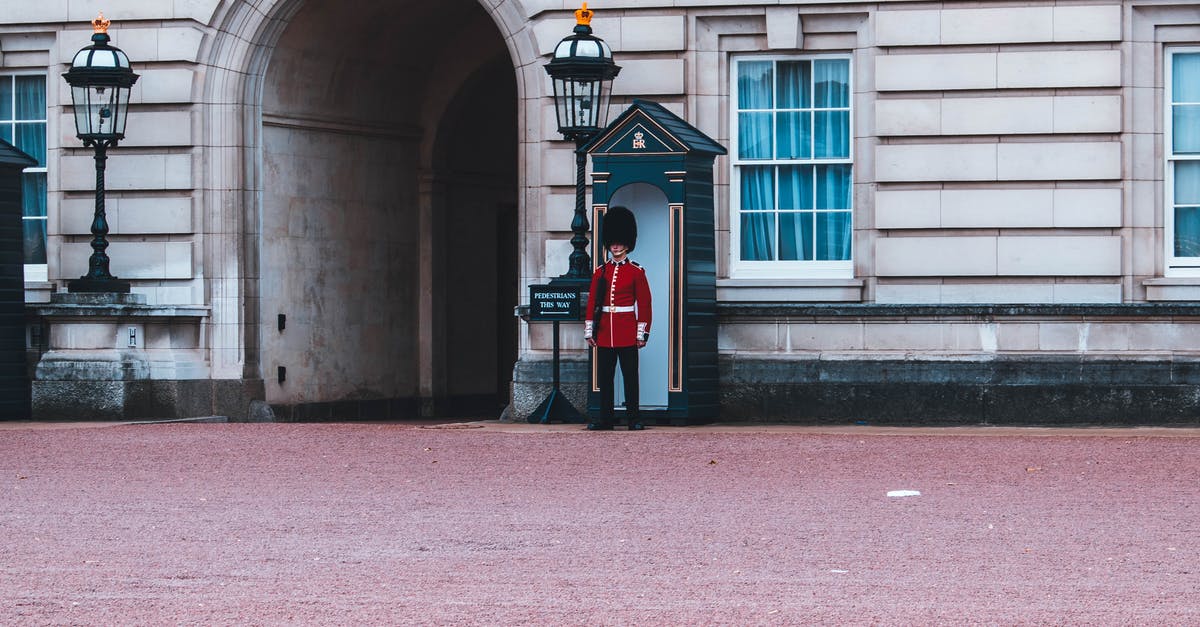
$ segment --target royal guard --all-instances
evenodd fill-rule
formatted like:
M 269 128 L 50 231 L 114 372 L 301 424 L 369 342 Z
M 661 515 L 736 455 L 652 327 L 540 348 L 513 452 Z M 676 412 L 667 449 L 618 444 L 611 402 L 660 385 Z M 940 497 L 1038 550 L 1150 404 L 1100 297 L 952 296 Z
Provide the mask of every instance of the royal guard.
M 590 347 L 595 347 L 601 400 L 601 414 L 586 426 L 590 430 L 612 430 L 614 425 L 614 377 L 619 362 L 623 378 L 629 430 L 642 430 L 638 383 L 638 350 L 646 345 L 649 336 L 652 314 L 651 295 L 644 268 L 627 257 L 636 245 L 637 227 L 634 215 L 626 207 L 614 206 L 607 210 L 603 217 L 602 243 L 610 258 L 593 273 L 587 307 L 590 317 L 585 323 L 585 338 Z

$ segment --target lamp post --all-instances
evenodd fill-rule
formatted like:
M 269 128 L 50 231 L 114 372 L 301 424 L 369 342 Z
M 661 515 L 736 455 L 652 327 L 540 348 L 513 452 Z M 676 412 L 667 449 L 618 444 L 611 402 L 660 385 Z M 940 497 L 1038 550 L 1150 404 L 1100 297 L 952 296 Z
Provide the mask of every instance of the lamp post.
M 589 226 L 585 208 L 585 179 L 586 155 L 581 148 L 606 125 L 611 82 L 621 69 L 613 61 L 611 49 L 603 40 L 592 35 L 590 22 L 594 14 L 585 3 L 575 12 L 577 24 L 572 35 L 565 38 L 556 46 L 552 60 L 543 67 L 552 79 L 559 132 L 567 139 L 576 142 L 576 186 L 575 213 L 571 226 L 573 232 L 569 271 L 559 279 L 587 282 L 591 276 L 590 258 L 585 249 L 588 242 L 586 236 Z
M 139 76 L 132 71 L 127 55 L 119 49 L 109 45 L 110 39 L 107 32 L 110 22 L 101 13 L 93 22 L 93 44 L 78 51 L 74 57 L 71 67 L 63 76 L 72 89 L 72 101 L 77 135 L 85 147 L 94 147 L 96 168 L 95 212 L 91 227 L 93 252 L 89 260 L 89 270 L 85 275 L 68 283 L 69 292 L 106 292 L 129 293 L 130 284 L 115 277 L 109 272 L 109 259 L 105 251 L 109 245 L 106 237 L 109 229 L 105 214 L 104 195 L 104 174 L 108 148 L 116 146 L 119 140 L 123 139 L 131 89 Z
M 585 184 L 586 154 L 582 147 L 606 126 L 611 81 L 621 70 L 613 61 L 611 49 L 603 40 L 592 35 L 590 22 L 594 14 L 585 3 L 575 13 L 577 23 L 572 34 L 559 42 L 549 63 L 543 67 L 552 79 L 557 120 L 560 134 L 576 143 L 576 170 L 575 211 L 571 226 L 573 233 L 568 272 L 554 279 L 546 286 L 531 286 L 553 288 L 544 291 L 552 297 L 567 300 L 536 320 L 553 320 L 553 386 L 549 395 L 528 418 L 529 422 L 548 423 L 557 420 L 568 422 L 583 422 L 583 416 L 563 395 L 560 388 L 560 320 L 580 320 L 586 313 L 579 300 L 585 301 L 591 274 L 590 257 L 586 251 L 589 224 L 586 212 Z M 531 306 L 539 309 L 536 295 L 531 293 Z

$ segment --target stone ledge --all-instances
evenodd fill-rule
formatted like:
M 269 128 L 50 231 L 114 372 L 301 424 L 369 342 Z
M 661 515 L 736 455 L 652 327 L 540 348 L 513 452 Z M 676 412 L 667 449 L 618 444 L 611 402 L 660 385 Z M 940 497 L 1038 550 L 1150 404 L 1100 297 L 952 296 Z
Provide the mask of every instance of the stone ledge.
M 33 381 L 32 386 L 33 419 L 38 420 L 68 420 L 81 421 L 147 419 L 175 419 L 214 416 L 226 416 L 235 421 L 246 419 L 252 401 L 262 399 L 265 393 L 262 380 L 227 380 L 195 379 L 191 380 L 79 381 Z
M 204 305 L 147 305 L 145 294 L 104 292 L 92 293 L 80 292 L 76 293 L 59 292 L 50 294 L 49 303 L 26 303 L 26 312 L 31 315 L 52 318 L 140 317 L 185 318 L 203 318 L 209 316 L 211 308 Z
M 848 317 L 853 318 L 950 317 L 1061 317 L 1088 318 L 1102 317 L 1135 318 L 1200 317 L 1200 303 L 1132 303 L 1110 304 L 1036 304 L 1014 305 L 989 304 L 969 305 L 855 304 L 813 304 L 734 302 L 717 302 L 718 319 L 722 321 L 750 318 Z
M 798 280 L 750 279 L 720 279 L 715 282 L 719 302 L 768 303 L 839 302 L 857 303 L 861 301 L 864 282 L 862 279 L 820 279 Z
M 840 359 L 768 358 L 722 355 L 719 362 L 720 421 L 814 424 L 847 424 L 861 421 L 879 425 L 1200 425 L 1200 358 L 1165 356 L 1159 359 L 1134 360 L 1058 354 L 1054 355 L 1018 355 L 973 359 Z M 513 420 L 522 420 L 549 392 L 550 365 L 540 361 L 517 362 L 513 387 Z M 562 361 L 562 389 L 579 408 L 586 393 L 587 361 Z

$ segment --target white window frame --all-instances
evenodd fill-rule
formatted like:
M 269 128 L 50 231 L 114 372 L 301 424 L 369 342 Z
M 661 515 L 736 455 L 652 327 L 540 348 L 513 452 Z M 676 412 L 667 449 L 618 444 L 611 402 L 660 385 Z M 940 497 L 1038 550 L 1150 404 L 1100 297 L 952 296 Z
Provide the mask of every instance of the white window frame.
M 1163 149 L 1164 167 L 1164 203 L 1163 207 L 1165 276 L 1172 277 L 1200 277 L 1200 257 L 1175 257 L 1175 232 L 1174 161 L 1200 161 L 1200 155 L 1174 155 L 1173 150 L 1174 129 L 1172 110 L 1173 99 L 1173 56 L 1182 53 L 1200 54 L 1200 46 L 1175 46 L 1164 49 L 1164 100 L 1164 140 Z
M 46 79 L 46 95 L 47 101 L 46 114 L 47 118 L 39 120 L 31 119 L 18 121 L 24 123 L 45 123 L 47 150 L 49 150 L 49 130 L 48 117 L 50 108 L 48 99 L 50 86 L 49 77 L 45 72 L 37 71 L 17 71 L 0 69 L 0 80 L 8 80 L 11 85 L 12 110 L 15 118 L 16 106 L 16 78 L 23 76 L 40 76 Z M 48 282 L 48 264 L 42 264 L 24 264 L 24 282 Z M 12 142 L 16 142 L 16 132 L 17 120 L 0 120 L 0 125 L 10 126 Z M 23 169 L 21 173 L 47 173 L 47 166 L 37 166 Z M 22 223 L 28 219 L 39 219 L 46 222 L 45 234 L 49 237 L 48 215 L 40 218 L 27 218 L 22 215 Z M 49 158 L 47 154 L 47 163 Z
M 730 270 L 732 278 L 798 278 L 802 279 L 853 278 L 853 266 L 855 255 L 853 228 L 855 212 L 855 108 L 854 60 L 852 54 L 837 54 L 775 55 L 739 55 L 731 58 L 729 80 L 730 178 Z M 738 93 L 738 67 L 741 62 L 817 61 L 818 60 L 845 60 L 848 64 L 849 114 L 849 145 L 847 158 L 835 159 L 781 160 L 775 159 L 739 160 Z M 843 164 L 851 166 L 850 197 L 851 231 L 850 259 L 835 261 L 747 261 L 741 259 L 741 166 L 762 165 L 778 166 L 794 164 L 810 165 Z

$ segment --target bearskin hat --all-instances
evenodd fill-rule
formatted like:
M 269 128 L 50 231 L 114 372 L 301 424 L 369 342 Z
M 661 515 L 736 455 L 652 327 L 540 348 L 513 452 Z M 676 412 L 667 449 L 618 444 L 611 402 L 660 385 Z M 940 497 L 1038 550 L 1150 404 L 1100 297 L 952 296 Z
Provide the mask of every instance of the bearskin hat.
M 637 224 L 633 213 L 624 206 L 614 206 L 605 211 L 602 232 L 602 244 L 607 249 L 612 243 L 620 243 L 625 245 L 631 253 L 635 247 L 637 236 Z

